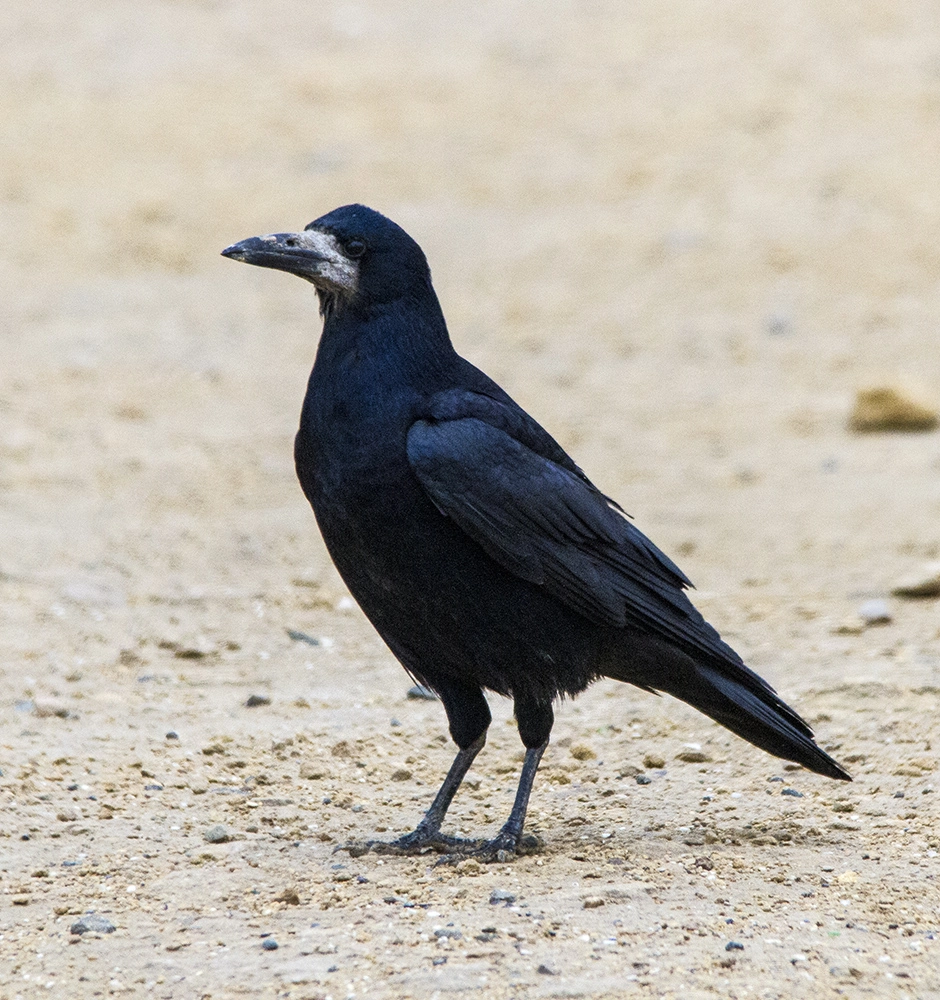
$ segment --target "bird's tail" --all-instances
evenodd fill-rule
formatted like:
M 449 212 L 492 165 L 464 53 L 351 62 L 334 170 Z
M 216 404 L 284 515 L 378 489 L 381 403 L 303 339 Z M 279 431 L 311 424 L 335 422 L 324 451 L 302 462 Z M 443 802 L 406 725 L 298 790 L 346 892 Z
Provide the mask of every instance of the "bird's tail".
M 797 763 L 816 773 L 839 780 L 852 780 L 850 775 L 815 742 L 811 728 L 793 709 L 788 706 L 764 680 L 741 663 L 709 663 L 696 660 L 672 646 L 666 658 L 661 649 L 654 670 L 643 670 L 640 678 L 631 669 L 630 676 L 605 671 L 606 675 L 679 698 L 749 742 L 772 755 Z

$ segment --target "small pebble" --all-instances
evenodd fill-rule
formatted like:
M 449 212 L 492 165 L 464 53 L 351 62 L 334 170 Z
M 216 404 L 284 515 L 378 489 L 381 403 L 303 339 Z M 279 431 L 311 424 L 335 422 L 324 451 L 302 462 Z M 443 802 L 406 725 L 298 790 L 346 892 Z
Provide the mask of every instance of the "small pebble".
M 645 774 L 642 773 L 635 776 L 635 780 L 637 784 L 642 785 L 647 785 L 653 782 L 651 778 Z
M 95 914 L 88 914 L 71 924 L 70 933 L 77 935 L 82 935 L 86 933 L 109 934 L 115 931 L 116 927 L 108 918 Z
M 606 900 L 600 896 L 589 896 L 584 899 L 582 908 L 589 909 L 597 908 L 606 905 Z
M 269 951 L 277 950 L 279 946 L 276 940 L 270 937 L 262 940 L 262 949 Z
M 787 787 L 781 790 L 780 794 L 785 796 L 800 797 L 804 797 L 802 793 L 795 789 Z
M 503 903 L 507 906 L 512 905 L 516 899 L 515 895 L 505 890 L 496 888 L 492 891 L 488 902 L 492 905 Z
M 232 839 L 226 827 L 221 824 L 217 824 L 204 831 L 203 838 L 207 843 L 224 843 L 228 842 Z
M 271 699 L 266 696 L 252 694 L 245 702 L 245 707 L 251 708 L 256 707 L 269 705 L 271 703 Z
M 664 758 L 657 754 L 649 753 L 644 756 L 643 763 L 646 768 L 654 770 L 665 768 L 666 762 Z
M 773 312 L 765 319 L 765 328 L 768 334 L 775 336 L 783 336 L 789 334 L 792 330 L 792 319 L 788 314 L 780 312 Z
M 595 751 L 585 744 L 576 744 L 570 748 L 570 753 L 576 760 L 583 761 L 596 759 L 597 755 Z
M 301 631 L 291 629 L 287 629 L 286 632 L 289 638 L 293 640 L 317 647 L 321 645 L 320 640 Z
M 440 956 L 436 957 L 432 960 L 432 965 L 437 966 L 443 965 L 447 963 L 447 956 Z
M 860 635 L 864 633 L 866 626 L 865 622 L 853 618 L 842 621 L 831 629 L 831 633 L 837 635 Z
M 738 942 L 734 941 L 730 941 L 725 945 L 725 950 L 728 952 L 736 950 L 744 951 L 744 945 Z
M 711 757 L 706 753 L 702 751 L 692 750 L 685 750 L 676 755 L 675 759 L 689 763 L 703 763 L 711 761 Z
M 432 690 L 422 685 L 415 685 L 406 692 L 406 698 L 413 700 L 439 700 L 437 694 Z
M 865 601 L 858 608 L 858 615 L 867 626 L 887 624 L 891 622 L 892 618 L 888 604 L 884 599 L 878 598 Z
M 178 740 L 179 738 L 178 734 L 174 731 L 171 730 L 164 735 L 167 740 Z
M 541 963 L 536 970 L 538 974 L 552 976 L 559 975 L 559 971 L 554 965 L 546 963 Z
M 898 581 L 891 591 L 892 595 L 907 598 L 927 598 L 940 596 L 940 561 L 932 561 Z
M 936 408 L 910 398 L 898 389 L 890 386 L 880 386 L 862 390 L 857 393 L 854 408 L 849 420 L 850 429 L 857 432 L 890 431 L 922 431 L 934 429 L 940 421 Z

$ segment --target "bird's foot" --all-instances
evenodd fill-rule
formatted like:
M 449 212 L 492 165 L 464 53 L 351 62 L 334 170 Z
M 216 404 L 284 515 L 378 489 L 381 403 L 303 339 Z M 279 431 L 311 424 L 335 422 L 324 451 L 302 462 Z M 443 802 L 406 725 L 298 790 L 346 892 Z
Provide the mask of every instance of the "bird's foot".
M 475 860 L 483 864 L 504 863 L 512 860 L 518 855 L 538 854 L 543 846 L 543 840 L 532 834 L 516 835 L 502 831 L 490 841 L 464 841 L 465 849 L 446 854 L 437 864 L 456 864 L 468 860 Z
M 537 854 L 543 845 L 542 841 L 533 834 L 517 835 L 501 831 L 496 837 L 479 845 L 470 855 L 483 863 L 500 863 L 509 861 L 519 855 Z
M 480 845 L 478 841 L 444 835 L 438 830 L 419 828 L 391 842 L 381 841 L 353 842 L 336 847 L 333 851 L 347 851 L 351 857 L 359 857 L 371 851 L 378 854 L 406 856 L 427 854 L 432 852 L 450 855 L 463 852 L 468 853 Z
M 372 842 L 372 848 L 375 853 L 403 855 L 425 854 L 431 852 L 446 854 L 473 849 L 479 842 L 445 835 L 439 831 L 423 831 L 419 828 L 391 842 Z

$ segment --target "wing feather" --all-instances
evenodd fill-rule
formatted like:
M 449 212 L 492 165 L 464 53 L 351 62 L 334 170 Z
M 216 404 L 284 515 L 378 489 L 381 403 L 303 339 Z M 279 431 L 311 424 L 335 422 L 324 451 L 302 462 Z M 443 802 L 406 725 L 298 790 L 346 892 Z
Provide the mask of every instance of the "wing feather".
M 526 426 L 517 438 L 511 416 L 499 409 L 498 420 L 489 421 L 485 403 L 460 408 L 450 399 L 445 414 L 415 422 L 408 432 L 407 453 L 413 472 L 433 502 L 503 567 L 523 579 L 542 586 L 560 600 L 595 623 L 616 627 L 635 626 L 653 631 L 700 653 L 740 664 L 740 660 L 688 600 L 682 589 L 690 584 L 678 568 L 596 489 L 569 459 L 564 466 L 554 459 L 562 449 L 541 449 L 541 441 Z

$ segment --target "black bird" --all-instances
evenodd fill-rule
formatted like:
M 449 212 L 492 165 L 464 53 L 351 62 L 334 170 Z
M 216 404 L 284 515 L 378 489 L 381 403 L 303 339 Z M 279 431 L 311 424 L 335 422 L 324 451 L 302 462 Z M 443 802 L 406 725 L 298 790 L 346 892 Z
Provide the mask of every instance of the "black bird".
M 222 251 L 227 257 L 296 274 L 316 286 L 324 328 L 306 393 L 294 449 L 297 473 L 334 563 L 356 600 L 409 675 L 441 696 L 458 753 L 437 796 L 416 829 L 389 846 L 401 851 L 470 849 L 486 859 L 510 857 L 519 843 L 533 779 L 550 737 L 555 698 L 576 695 L 601 676 L 625 681 L 650 692 L 669 692 L 761 749 L 831 778 L 852 780 L 813 740 L 810 727 L 718 636 L 683 592 L 691 582 L 588 478 L 550 435 L 486 375 L 455 353 L 421 247 L 391 220 L 362 205 L 336 208 L 298 232 L 249 238 Z M 459 841 L 440 833 L 445 812 L 484 741 L 491 718 L 483 688 L 511 697 L 525 756 L 513 809 L 496 838 L 486 843 Z

